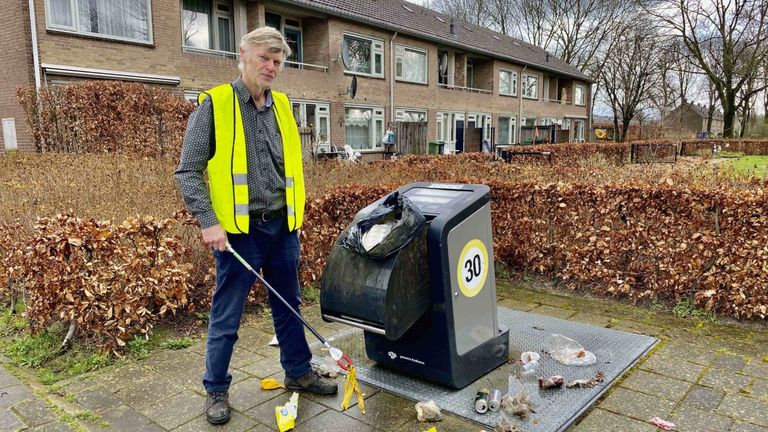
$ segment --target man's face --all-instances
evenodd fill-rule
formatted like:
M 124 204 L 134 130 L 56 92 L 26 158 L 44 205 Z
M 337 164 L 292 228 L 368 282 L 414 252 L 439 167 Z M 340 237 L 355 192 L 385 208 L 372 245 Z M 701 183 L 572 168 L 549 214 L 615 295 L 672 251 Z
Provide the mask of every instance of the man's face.
M 241 48 L 240 53 L 243 60 L 243 79 L 246 83 L 264 90 L 271 88 L 272 82 L 277 76 L 283 63 L 283 51 L 271 52 L 267 46 L 263 45 L 257 45 L 247 50 Z

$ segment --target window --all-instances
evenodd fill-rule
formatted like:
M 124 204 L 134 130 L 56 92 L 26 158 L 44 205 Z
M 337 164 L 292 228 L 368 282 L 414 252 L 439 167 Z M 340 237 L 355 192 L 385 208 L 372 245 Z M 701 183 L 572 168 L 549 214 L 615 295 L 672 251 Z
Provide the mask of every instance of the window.
M 522 74 L 522 83 L 523 87 L 522 92 L 524 97 L 534 99 L 538 99 L 538 77 L 534 75 Z
M 121 40 L 145 42 L 152 43 L 151 26 L 151 13 L 150 0 L 46 0 L 45 4 L 46 8 L 47 26 L 51 29 L 66 30 L 84 34 L 95 35 Z
M 576 105 L 580 105 L 584 106 L 585 104 L 585 88 L 582 86 L 575 86 L 574 91 L 574 100 Z
M 438 56 L 438 83 L 446 85 L 448 84 L 449 57 L 447 51 L 439 51 Z
M 184 99 L 188 102 L 195 104 L 193 105 L 198 105 L 198 97 L 200 92 L 194 91 L 185 91 L 184 94 Z
M 274 28 L 281 32 L 286 40 L 291 49 L 292 53 L 286 60 L 289 67 L 295 67 L 297 63 L 303 63 L 302 29 L 300 20 L 287 17 L 271 12 L 266 12 L 265 17 L 266 25 Z
M 231 1 L 221 0 L 183 0 L 182 27 L 183 46 L 191 48 L 229 52 L 234 52 L 233 25 L 233 14 Z
M 499 117 L 499 123 L 498 144 L 515 144 L 515 139 L 516 119 L 513 115 L 508 117 Z
M 417 110 L 401 109 L 396 109 L 396 121 L 409 122 L 426 122 L 426 111 Z
M 292 103 L 292 109 L 294 117 L 299 128 L 310 128 L 316 143 L 330 143 L 329 126 L 329 103 L 322 103 L 298 101 Z
M 396 78 L 400 80 L 418 83 L 427 83 L 427 52 L 422 50 L 398 45 L 396 48 Z
M 437 131 L 436 137 L 439 142 L 443 142 L 444 140 L 444 125 L 443 118 L 444 114 L 442 112 L 438 112 L 436 116 L 436 126 L 437 128 L 436 133 Z
M 345 107 L 345 144 L 350 146 L 356 150 L 372 150 L 382 147 L 382 137 L 384 133 L 384 111 L 382 108 L 360 107 Z
M 343 40 L 346 45 L 350 63 L 346 72 L 350 72 L 379 77 L 383 77 L 383 63 L 384 59 L 383 48 L 383 41 L 344 34 Z
M 499 74 L 499 93 L 502 95 L 517 96 L 517 80 L 518 74 L 514 71 L 501 70 Z

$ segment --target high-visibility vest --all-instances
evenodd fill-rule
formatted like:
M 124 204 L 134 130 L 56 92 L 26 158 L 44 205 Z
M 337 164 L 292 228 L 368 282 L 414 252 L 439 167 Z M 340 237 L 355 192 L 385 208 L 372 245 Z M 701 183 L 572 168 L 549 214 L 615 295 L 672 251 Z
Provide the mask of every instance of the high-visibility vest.
M 249 232 L 249 198 L 247 178 L 247 162 L 245 136 L 240 107 L 235 90 L 231 84 L 223 84 L 200 94 L 197 99 L 201 103 L 207 96 L 212 99 L 215 134 L 215 153 L 207 165 L 210 193 L 213 209 L 220 224 L 226 232 L 237 234 Z M 286 191 L 286 209 L 288 228 L 292 231 L 300 228 L 303 221 L 305 198 L 301 145 L 297 125 L 294 119 L 289 101 L 286 95 L 272 90 L 273 103 L 272 107 L 282 139 Z

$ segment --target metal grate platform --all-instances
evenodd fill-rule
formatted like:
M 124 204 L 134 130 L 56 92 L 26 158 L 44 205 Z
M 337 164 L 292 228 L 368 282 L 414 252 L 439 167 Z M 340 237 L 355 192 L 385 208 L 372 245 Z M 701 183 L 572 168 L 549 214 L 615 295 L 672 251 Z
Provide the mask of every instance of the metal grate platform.
M 447 388 L 379 366 L 366 357 L 362 330 L 352 328 L 338 333 L 329 339 L 334 346 L 342 350 L 354 361 L 360 381 L 415 401 L 434 400 L 441 409 L 492 428 L 501 420 L 501 412 L 480 414 L 474 411 L 474 400 L 477 390 L 482 387 L 495 388 L 506 394 L 510 385 L 514 387 L 514 394 L 522 386 L 528 386 L 537 412 L 524 421 L 513 419 L 523 431 L 547 432 L 565 430 L 609 388 L 617 378 L 630 368 L 657 343 L 657 339 L 648 336 L 629 333 L 498 307 L 499 323 L 510 327 L 510 356 L 516 358 L 524 351 L 541 352 L 547 337 L 552 333 L 558 333 L 575 340 L 597 356 L 596 365 L 582 367 L 562 365 L 543 353 L 537 373 L 532 377 L 519 378 L 519 366 L 508 364 L 503 365 L 461 390 Z M 536 381 L 536 376 L 562 375 L 567 383 L 575 379 L 591 379 L 599 370 L 605 374 L 604 382 L 592 388 L 539 390 Z M 320 350 L 320 343 L 311 345 L 316 352 Z

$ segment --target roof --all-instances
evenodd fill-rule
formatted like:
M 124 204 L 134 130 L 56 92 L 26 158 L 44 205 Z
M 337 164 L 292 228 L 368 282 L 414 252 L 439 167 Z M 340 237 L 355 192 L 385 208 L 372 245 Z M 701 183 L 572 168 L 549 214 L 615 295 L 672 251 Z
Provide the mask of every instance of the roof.
M 332 15 L 417 37 L 448 46 L 503 59 L 517 64 L 534 66 L 538 69 L 556 73 L 588 82 L 594 82 L 577 68 L 548 53 L 542 48 L 488 29 L 458 19 L 454 19 L 454 34 L 450 32 L 451 16 L 402 0 L 280 0 L 284 3 L 296 4 Z
M 692 103 L 687 103 L 692 110 L 692 111 L 701 117 L 705 119 L 709 117 L 709 109 L 703 105 Z M 713 115 L 713 120 L 723 120 L 723 113 L 719 110 L 716 109 Z

